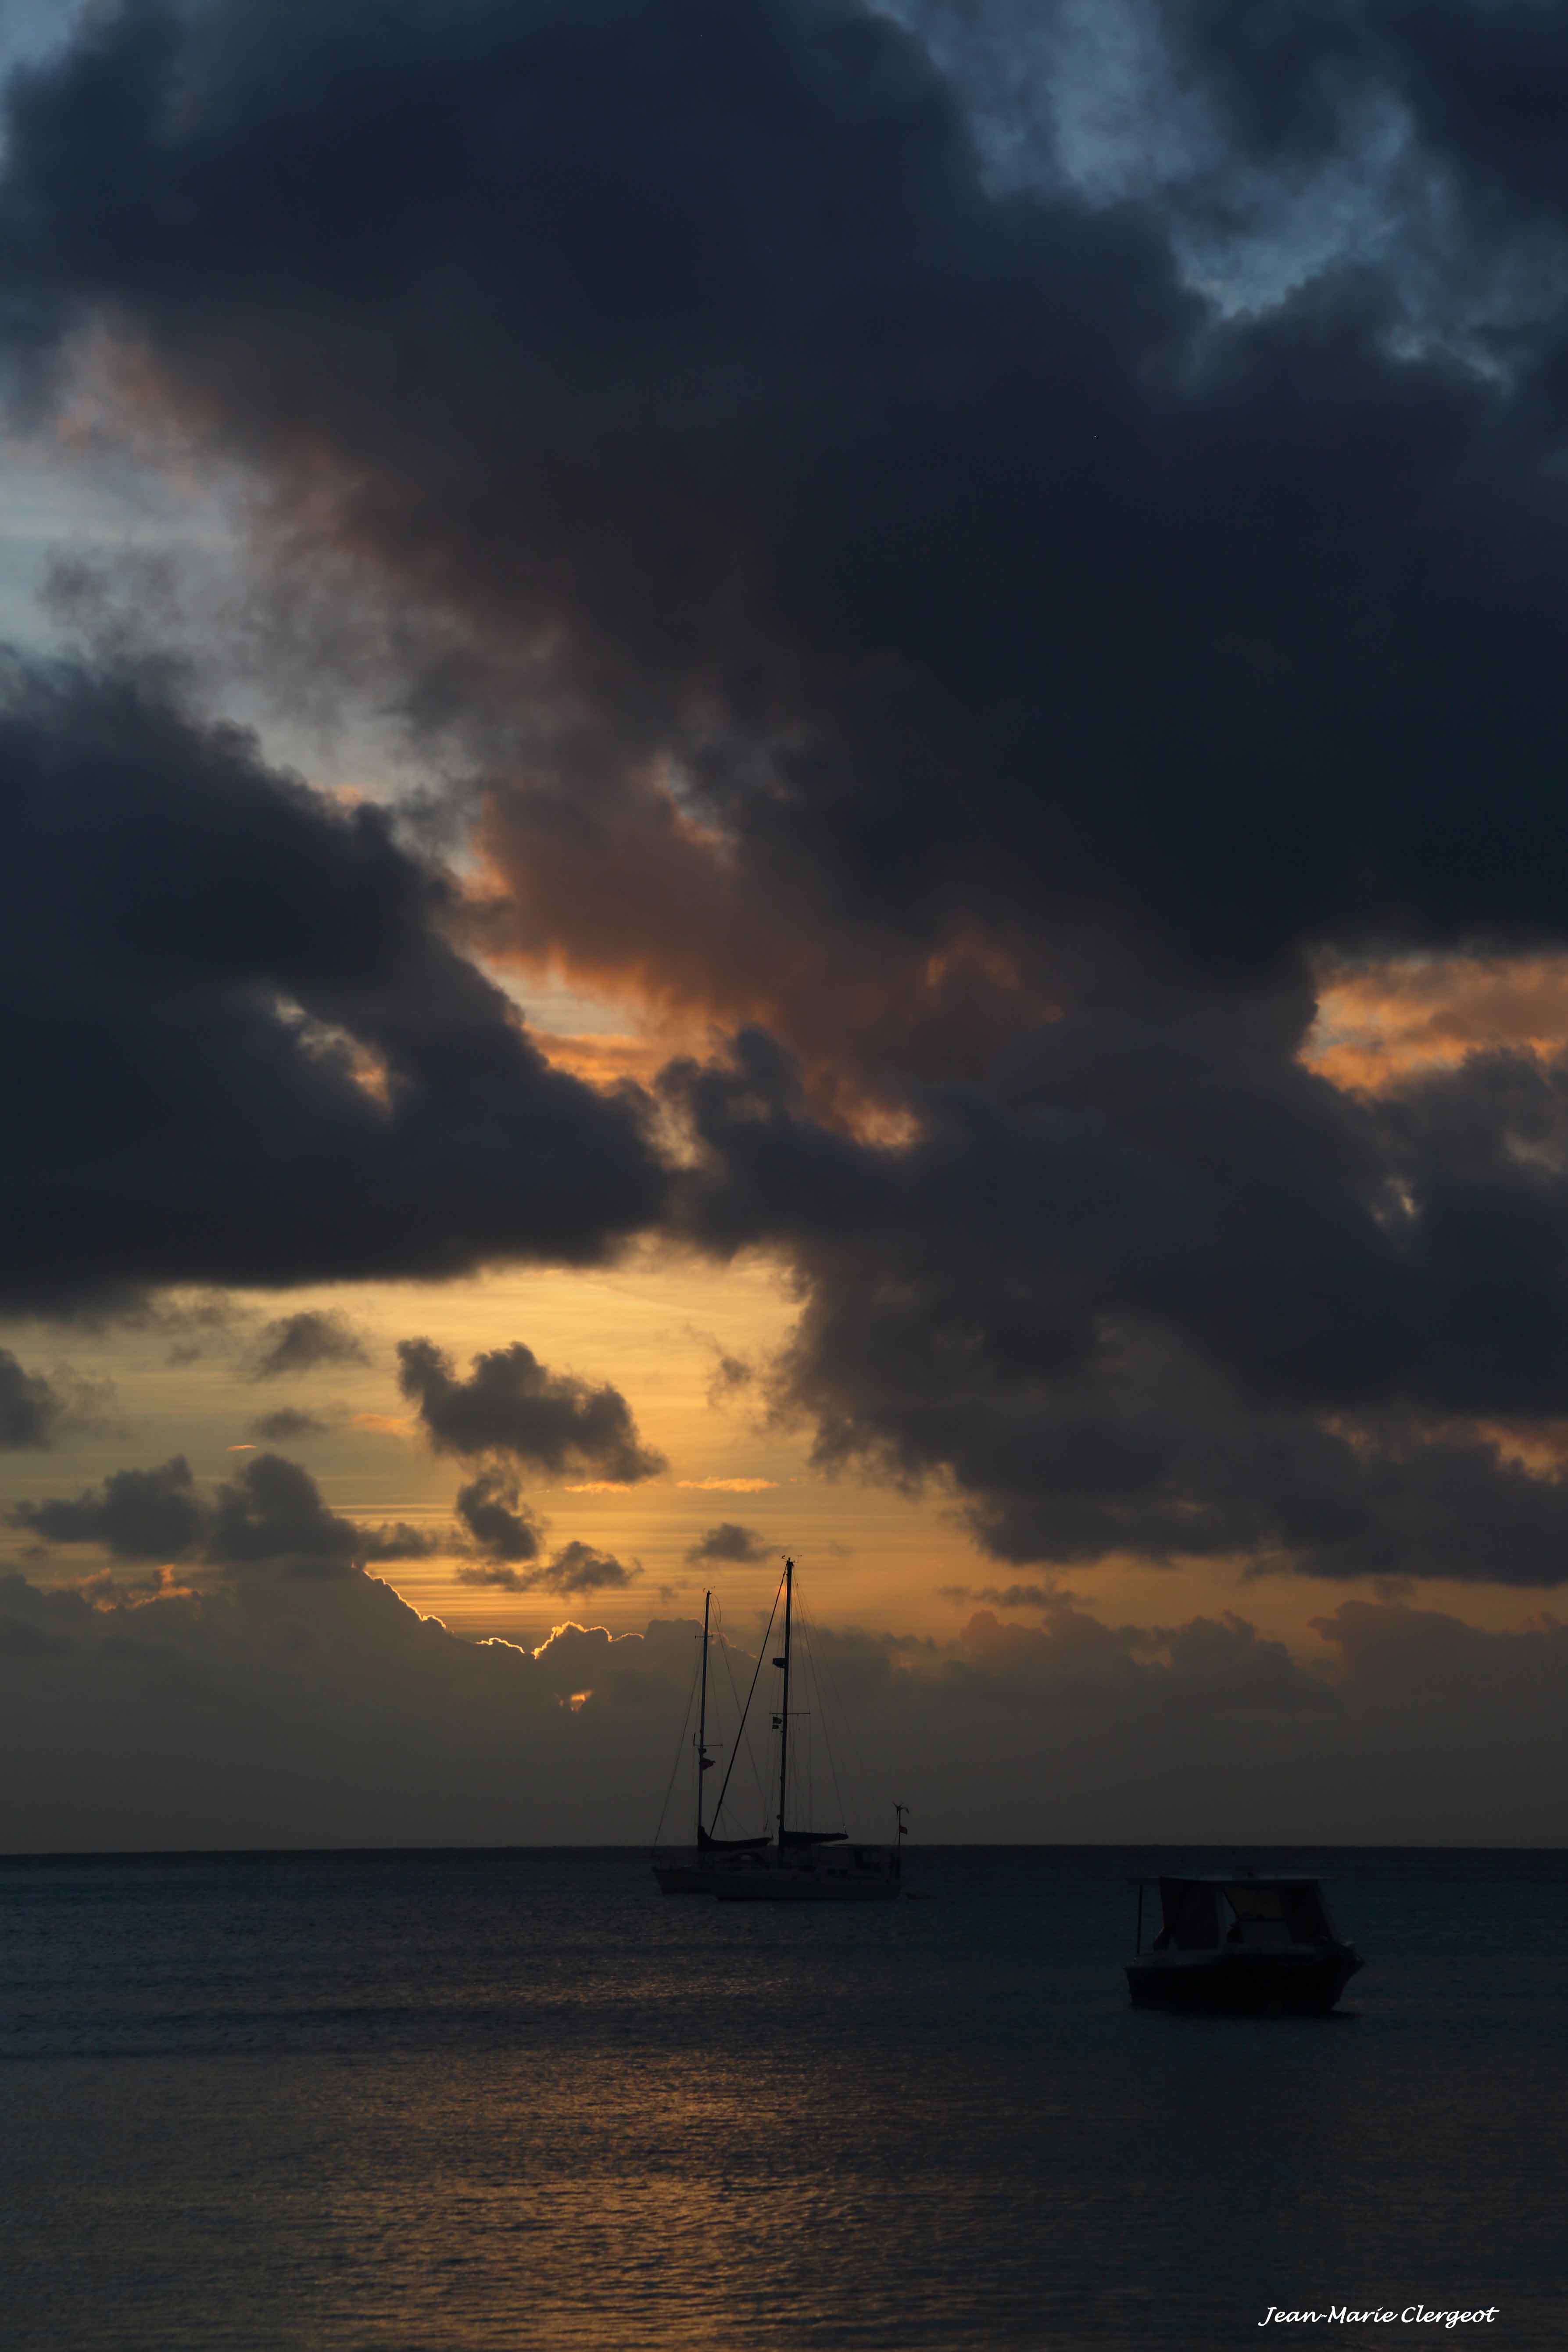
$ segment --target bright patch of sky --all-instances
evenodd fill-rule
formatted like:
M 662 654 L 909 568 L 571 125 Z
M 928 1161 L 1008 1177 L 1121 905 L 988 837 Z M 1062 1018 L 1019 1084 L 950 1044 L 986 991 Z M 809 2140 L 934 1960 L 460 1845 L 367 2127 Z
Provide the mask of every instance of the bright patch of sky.
M 1340 95 L 1337 151 L 1296 167 L 1253 164 L 1237 154 L 1198 79 L 1173 58 L 1154 8 L 1127 0 L 874 0 L 879 11 L 914 33 L 960 95 L 996 194 L 1074 191 L 1095 206 L 1151 200 L 1164 213 L 1184 278 L 1226 317 L 1271 309 L 1327 269 L 1372 267 L 1389 275 L 1407 314 L 1397 342 L 1411 356 L 1438 345 L 1492 373 L 1499 368 L 1495 341 L 1568 298 L 1568 252 L 1557 237 L 1521 238 L 1514 252 L 1491 250 L 1483 272 L 1469 269 L 1450 186 L 1417 149 L 1408 110 L 1393 95 Z
M 1369 258 L 1395 234 L 1404 200 L 1396 184 L 1408 145 L 1408 123 L 1392 105 L 1355 124 L 1344 156 L 1304 181 L 1238 167 L 1200 86 L 1180 71 L 1152 11 L 1129 0 L 1068 0 L 1043 11 L 1030 0 L 984 0 L 978 7 L 955 8 L 948 0 L 879 0 L 881 10 L 918 37 L 962 97 L 996 193 L 1073 190 L 1098 207 L 1152 197 L 1178 208 L 1178 250 L 1191 282 L 1227 312 L 1269 306 L 1331 261 L 1353 254 Z M 1213 178 L 1224 167 L 1224 206 L 1214 201 Z
M 58 0 L 7 0 L 0 14 L 0 77 L 7 76 L 16 66 L 34 63 L 65 45 L 83 11 L 60 6 Z

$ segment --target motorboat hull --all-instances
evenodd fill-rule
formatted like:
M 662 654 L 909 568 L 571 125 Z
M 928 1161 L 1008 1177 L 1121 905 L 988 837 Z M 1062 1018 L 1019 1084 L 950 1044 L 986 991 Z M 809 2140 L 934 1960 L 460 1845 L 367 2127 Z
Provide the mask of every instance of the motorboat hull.
M 1258 2015 L 1327 2015 L 1338 2002 L 1351 1979 L 1364 1964 L 1352 1947 L 1337 1946 L 1325 1951 L 1248 1951 L 1141 1956 L 1126 1965 L 1129 1991 L 1134 2005 L 1196 2012 Z

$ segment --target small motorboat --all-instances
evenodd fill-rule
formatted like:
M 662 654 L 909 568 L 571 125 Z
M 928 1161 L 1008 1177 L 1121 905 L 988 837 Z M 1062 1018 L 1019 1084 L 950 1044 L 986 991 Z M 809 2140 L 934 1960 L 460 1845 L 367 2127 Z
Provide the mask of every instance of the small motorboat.
M 1147 1949 L 1143 1941 L 1144 1880 L 1140 1881 L 1136 1957 L 1125 1966 L 1130 1993 L 1135 2005 L 1226 2013 L 1322 2015 L 1333 2009 L 1351 1979 L 1364 1964 L 1354 1947 L 1340 1938 L 1331 1920 L 1320 1879 L 1303 1876 L 1260 1876 L 1242 1871 L 1230 1875 L 1158 1878 L 1162 1926 Z

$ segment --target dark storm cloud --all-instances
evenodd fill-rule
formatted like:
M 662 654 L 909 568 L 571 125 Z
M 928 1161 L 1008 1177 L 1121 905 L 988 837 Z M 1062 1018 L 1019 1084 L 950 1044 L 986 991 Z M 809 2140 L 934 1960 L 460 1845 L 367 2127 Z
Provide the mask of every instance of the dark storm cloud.
M 502 1454 L 555 1476 L 571 1471 L 627 1485 L 658 1475 L 667 1465 L 663 1456 L 641 1444 L 627 1401 L 609 1382 L 595 1387 L 570 1373 L 552 1373 L 522 1342 L 477 1355 L 467 1381 L 458 1376 L 450 1360 L 426 1338 L 398 1342 L 399 1379 L 403 1393 L 415 1403 L 429 1442 L 437 1451 L 461 1454 Z
M 500 1559 L 490 1559 L 480 1563 L 461 1566 L 455 1571 L 455 1581 L 467 1586 L 512 1591 L 526 1591 L 533 1589 L 533 1578 Z
M 484 1472 L 458 1490 L 454 1506 L 458 1517 L 482 1551 L 493 1561 L 512 1563 L 537 1559 L 541 1539 L 539 1522 L 521 1504 L 518 1481 L 498 1467 Z M 475 1575 L 468 1575 L 468 1580 L 478 1580 Z M 496 1580 L 487 1574 L 482 1580 Z
M 177 1456 L 152 1470 L 125 1469 L 110 1475 L 98 1490 L 85 1492 L 76 1498 L 18 1504 L 9 1515 L 11 1521 L 52 1543 L 96 1543 L 121 1559 L 177 1561 L 192 1557 L 201 1545 L 207 1523 L 186 1458 Z
M 687 1552 L 686 1559 L 689 1565 L 710 1563 L 751 1563 L 766 1557 L 767 1549 L 765 1539 L 758 1531 L 738 1523 L 724 1522 L 709 1529 Z
M 1500 1059 L 1363 1103 L 1299 1068 L 1314 949 L 1528 944 L 1564 939 L 1561 619 L 1568 587 L 1562 320 L 1549 269 L 1512 270 L 1516 312 L 1484 368 L 1412 309 L 1408 283 L 1449 270 L 1464 312 L 1490 220 L 1513 261 L 1554 224 L 1568 98 L 1551 12 L 1508 5 L 1154 12 L 1218 131 L 1212 184 L 1098 209 L 1080 194 L 990 195 L 953 93 L 895 26 L 833 0 L 491 0 L 366 19 L 344 0 L 95 11 L 60 61 L 16 83 L 0 230 L 18 383 L 47 409 L 84 329 L 107 331 L 200 441 L 263 469 L 279 541 L 435 616 L 448 671 L 411 689 L 418 716 L 472 706 L 494 774 L 482 844 L 510 897 L 462 913 L 472 932 L 684 1003 L 764 1016 L 811 1067 L 753 1034 L 734 1070 L 677 1071 L 666 1093 L 696 1138 L 679 1230 L 718 1253 L 764 1243 L 794 1259 L 807 1302 L 775 1394 L 816 1423 L 820 1460 L 951 1480 L 1004 1559 L 1232 1556 L 1331 1574 L 1449 1572 L 1545 1585 L 1562 1577 L 1562 1488 L 1462 1419 L 1568 1411 L 1568 1195 L 1558 1069 Z M 26 692 L 10 746 L 45 887 L 19 898 L 46 1170 L 9 1227 L 29 1239 L 17 1286 L 450 1270 L 510 1253 L 591 1257 L 662 1206 L 637 1109 L 542 1072 L 489 987 L 438 939 L 458 910 L 373 812 L 332 812 L 137 698 Z M 1407 206 L 1376 244 L 1227 319 L 1183 278 L 1180 238 L 1194 208 L 1250 200 L 1229 169 L 1355 148 L 1358 91 L 1384 89 L 1415 125 L 1410 183 L 1458 188 L 1466 232 L 1449 257 Z M 503 1350 L 468 1381 L 420 1342 L 403 1374 L 437 1445 L 648 1475 L 625 1403 Z M 904 1114 L 914 1141 L 879 1149 L 821 1114 L 857 1086 Z M 43 770 L 78 781 L 57 834 L 33 813 Z M 179 890 L 152 848 L 180 834 Z
M 333 1423 L 319 1415 L 296 1407 L 284 1407 L 259 1417 L 249 1424 L 254 1435 L 273 1444 L 284 1444 L 309 1437 L 330 1434 Z
M 970 1602 L 984 1608 L 1045 1610 L 1050 1607 L 1057 1597 L 1052 1589 L 1036 1584 L 1014 1584 L 1005 1588 L 994 1587 L 974 1588 L 957 1585 L 937 1588 L 942 1597 L 959 1602 Z
M 1512 221 L 1568 216 L 1568 170 L 1560 132 L 1568 110 L 1568 31 L 1557 11 L 1537 0 L 1360 0 L 1354 7 L 1322 0 L 1233 12 L 1219 0 L 1159 0 L 1140 13 L 1160 29 L 1178 67 L 1195 72 L 1234 148 L 1256 164 L 1301 166 L 1352 151 L 1363 138 L 1369 100 L 1393 104 L 1417 157 L 1441 164 L 1463 206 L 1494 232 Z
M 745 1360 L 720 1349 L 715 1369 L 708 1385 L 707 1401 L 710 1407 L 718 1407 L 750 1387 L 755 1378 L 753 1366 Z
M 56 1308 L 173 1281 L 286 1284 L 324 1276 L 453 1273 L 506 1256 L 591 1261 L 657 1208 L 660 1183 L 631 1093 L 609 1099 L 546 1067 L 502 995 L 442 938 L 449 887 L 399 846 L 386 814 L 365 804 L 347 809 L 264 767 L 237 730 L 193 724 L 145 683 L 10 665 L 0 722 L 6 856 L 0 863 L 9 1096 L 28 1147 L 5 1158 L 0 1297 L 12 1306 Z
M 550 631 L 597 725 L 633 756 L 679 750 L 689 800 L 730 837 L 736 908 L 781 891 L 928 954 L 960 925 L 984 922 L 1022 955 L 1049 920 L 1048 963 L 1108 936 L 1120 957 L 1227 985 L 1289 972 L 1301 940 L 1380 929 L 1429 940 L 1563 934 L 1556 793 L 1568 725 L 1552 686 L 1568 544 L 1551 386 L 1555 326 L 1520 338 L 1513 386 L 1400 350 L 1397 298 L 1373 269 L 1326 278 L 1267 314 L 1220 323 L 1178 280 L 1158 210 L 987 194 L 952 92 L 892 24 L 827 0 L 627 0 L 403 8 L 370 39 L 350 6 L 222 0 L 183 17 L 153 6 L 96 14 L 60 62 L 17 81 L 0 225 L 17 345 L 47 354 L 82 320 L 110 316 L 140 338 L 177 400 L 309 494 L 330 530 L 420 594 L 508 633 Z M 1414 15 L 1386 12 L 1379 33 L 1454 100 L 1428 112 L 1434 162 L 1486 146 L 1459 114 L 1464 44 L 1531 71 L 1550 117 L 1557 41 L 1541 11 L 1445 10 L 1456 61 L 1439 68 Z M 539 856 L 595 809 L 574 776 L 517 819 Z
M 1004 1383 L 1008 1371 L 1072 1375 L 1096 1360 L 1104 1317 L 1122 1311 L 1165 1326 L 1260 1395 L 1340 1407 L 1399 1399 L 1461 1411 L 1509 1404 L 1544 1412 L 1568 1404 L 1568 1072 L 1515 1055 L 1480 1059 L 1373 1102 L 1345 1095 L 1281 1055 L 1265 1023 L 1208 1009 L 1121 1019 L 1067 1017 L 1018 1039 L 995 1085 L 910 1090 L 915 1138 L 889 1147 L 863 1142 L 814 1117 L 797 1068 L 765 1035 L 742 1034 L 726 1062 L 672 1064 L 662 1083 L 698 1148 L 679 1203 L 689 1232 L 724 1251 L 766 1240 L 825 1271 L 808 1326 L 843 1359 L 895 1345 L 901 1316 L 913 1367 L 942 1335 L 951 1358 Z
M 302 1468 L 276 1454 L 262 1454 L 247 1463 L 237 1482 L 220 1484 L 203 1555 L 210 1564 L 226 1567 L 280 1562 L 300 1574 L 341 1574 L 363 1565 L 426 1557 L 439 1548 L 434 1539 L 401 1522 L 369 1529 L 328 1510 L 314 1481 Z
M 257 1358 L 249 1376 L 257 1380 L 276 1378 L 343 1363 L 364 1364 L 370 1360 L 363 1342 L 342 1314 L 303 1311 L 268 1323 L 258 1339 Z
M 211 1501 L 200 1494 L 187 1461 L 180 1455 L 152 1470 L 121 1470 L 76 1498 L 21 1503 L 9 1513 L 10 1521 L 51 1543 L 95 1543 L 124 1560 L 197 1563 L 224 1568 L 277 1565 L 301 1575 L 338 1575 L 364 1565 L 427 1556 L 438 1548 L 433 1539 L 401 1522 L 371 1529 L 327 1510 L 315 1482 L 297 1465 L 266 1453 L 247 1463 L 236 1481 L 219 1483 Z
M 66 1407 L 46 1378 L 27 1371 L 10 1350 L 0 1348 L 0 1449 L 47 1448 Z
M 516 1592 L 542 1592 L 574 1597 L 623 1590 L 637 1580 L 642 1572 L 638 1565 L 626 1566 L 613 1555 L 602 1553 L 580 1540 L 574 1540 L 534 1568 L 521 1569 L 507 1564 L 509 1558 L 531 1558 L 530 1553 L 502 1554 L 480 1565 L 462 1566 L 456 1571 L 457 1581 L 471 1586 L 498 1588 Z
M 731 1065 L 672 1067 L 666 1085 L 699 1146 L 683 1206 L 697 1233 L 724 1248 L 763 1240 L 786 1248 L 807 1286 L 800 1324 L 774 1367 L 774 1402 L 813 1421 L 822 1465 L 858 1464 L 911 1485 L 937 1472 L 953 1481 L 986 1548 L 1007 1561 L 1082 1561 L 1127 1551 L 1165 1560 L 1231 1557 L 1329 1576 L 1436 1574 L 1539 1586 L 1568 1581 L 1568 1481 L 1522 1464 L 1461 1416 L 1501 1410 L 1551 1417 L 1568 1405 L 1567 1073 L 1515 1056 L 1486 1058 L 1374 1102 L 1355 1101 L 1222 1027 L 1058 1022 L 1019 1055 L 1003 1090 L 950 1089 L 921 1097 L 924 1132 L 899 1148 L 867 1146 L 813 1119 L 791 1066 L 766 1039 L 741 1039 Z
M 554 1555 L 549 1569 L 549 1589 L 575 1595 L 624 1589 L 641 1574 L 639 1565 L 626 1566 L 613 1555 L 601 1552 L 584 1542 L 574 1539 Z

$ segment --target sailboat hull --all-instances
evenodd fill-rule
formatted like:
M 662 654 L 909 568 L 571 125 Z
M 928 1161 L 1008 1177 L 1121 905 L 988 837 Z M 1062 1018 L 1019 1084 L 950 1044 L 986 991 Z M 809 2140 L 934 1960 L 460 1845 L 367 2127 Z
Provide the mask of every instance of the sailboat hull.
M 773 1659 L 784 1676 L 773 1726 L 779 1736 L 776 1844 L 769 1847 L 765 1838 L 717 1837 L 703 1822 L 702 1773 L 712 1767 L 707 1742 L 710 1593 L 705 1596 L 697 1738 L 696 1840 L 692 1847 L 656 1847 L 651 1863 L 658 1885 L 666 1895 L 710 1895 L 721 1901 L 850 1903 L 893 1900 L 900 1896 L 904 1806 L 898 1807 L 899 1845 L 853 1845 L 842 1830 L 809 1830 L 788 1826 L 790 1694 L 795 1562 L 786 1557 L 782 1589 L 784 1606 L 783 1654 Z M 777 1608 L 776 1595 L 752 1677 L 752 1691 L 763 1662 Z M 713 1812 L 715 1822 L 722 1810 L 730 1773 L 727 1769 Z M 736 1737 L 742 1736 L 752 1698 L 749 1692 Z
M 901 1892 L 898 1853 L 893 1849 L 858 1849 L 842 1858 L 836 1851 L 831 1865 L 768 1862 L 729 1871 L 715 1878 L 712 1892 L 721 1901 L 846 1903 L 896 1900 Z
M 712 1867 L 699 1861 L 672 1861 L 659 1860 L 653 1864 L 654 1874 L 660 1890 L 667 1895 L 706 1895 L 711 1893 L 716 1874 Z
M 671 1895 L 711 1895 L 718 1881 L 738 1871 L 755 1867 L 750 1853 L 720 1848 L 706 1850 L 691 1847 L 657 1850 L 652 1862 L 653 1874 L 662 1892 Z

